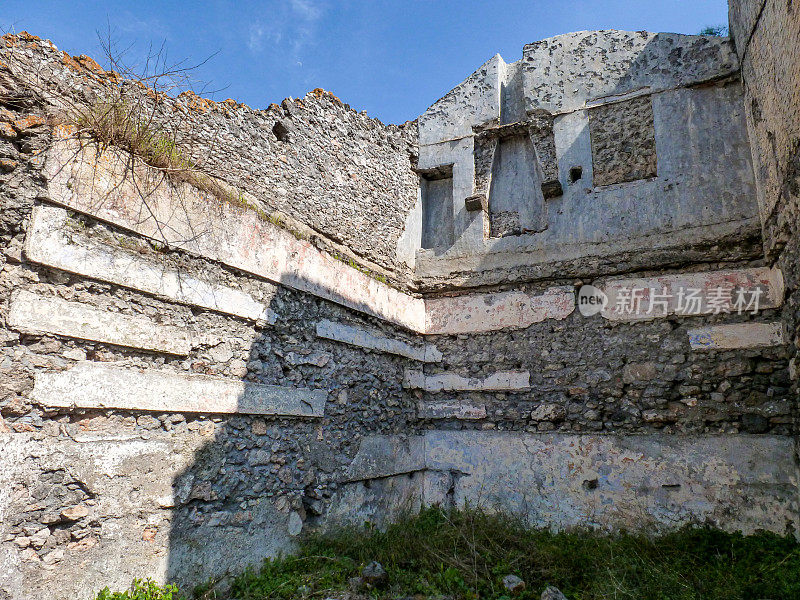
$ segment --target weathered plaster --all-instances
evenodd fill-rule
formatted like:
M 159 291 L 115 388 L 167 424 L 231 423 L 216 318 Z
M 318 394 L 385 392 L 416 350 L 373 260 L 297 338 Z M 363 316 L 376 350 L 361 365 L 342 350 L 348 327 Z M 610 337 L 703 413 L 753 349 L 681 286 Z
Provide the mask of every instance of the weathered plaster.
M 693 350 L 717 350 L 777 346 L 786 343 L 783 323 L 743 323 L 712 326 L 688 330 L 689 341 Z
M 507 328 L 524 328 L 534 323 L 549 319 L 563 320 L 575 310 L 575 296 L 573 290 L 567 287 L 552 287 L 539 294 L 517 291 L 432 298 L 425 298 L 426 334 L 446 334 L 469 333 Z
M 69 229 L 67 210 L 43 203 L 34 207 L 25 243 L 26 257 L 35 262 L 64 271 L 117 284 L 171 300 L 252 320 L 274 323 L 276 316 L 268 306 L 242 291 L 201 279 L 190 273 L 168 268 L 155 260 L 149 260 L 133 252 L 108 244 L 97 243 Z
M 20 291 L 12 297 L 8 317 L 8 324 L 13 328 L 26 333 L 49 333 L 64 336 L 178 355 L 187 355 L 193 347 L 211 341 L 198 331 L 160 324 L 147 317 L 121 314 L 75 302 L 69 302 L 60 298 L 40 296 L 26 291 Z
M 426 468 L 439 471 L 454 470 L 468 475 L 457 478 L 453 501 L 458 505 L 475 504 L 519 514 L 533 523 L 560 529 L 578 525 L 612 529 L 670 528 L 686 523 L 706 523 L 730 530 L 740 530 L 751 533 L 763 529 L 777 532 L 798 531 L 797 484 L 791 439 L 783 437 L 757 436 L 607 436 L 481 432 L 436 431 L 425 434 Z
M 406 444 L 424 447 L 424 502 L 476 506 L 517 514 L 533 525 L 562 529 L 576 526 L 636 530 L 670 529 L 683 524 L 710 524 L 727 530 L 753 533 L 761 529 L 781 533 L 798 530 L 796 479 L 791 438 L 766 436 L 587 435 L 478 431 L 431 431 Z M 389 463 L 369 474 L 374 478 L 397 472 Z M 373 438 L 356 456 L 375 452 L 381 441 Z M 449 486 L 434 485 L 443 473 L 450 473 Z
M 89 509 L 83 523 L 104 523 L 98 530 L 62 549 L 50 551 L 63 554 L 63 560 L 42 562 L 33 555 L 20 555 L 11 542 L 0 542 L 0 555 L 9 560 L 0 567 L 0 582 L 11 598 L 20 599 L 35 596 L 63 600 L 94 597 L 102 586 L 117 590 L 127 589 L 134 578 L 151 578 L 162 582 L 174 576 L 179 563 L 183 566 L 185 580 L 206 581 L 211 574 L 222 575 L 231 569 L 240 570 L 250 565 L 254 556 L 274 555 L 291 548 L 292 542 L 288 530 L 289 511 L 280 508 L 281 498 L 265 499 L 248 510 L 253 525 L 245 529 L 234 524 L 218 527 L 196 526 L 186 544 L 171 543 L 174 507 L 190 496 L 191 490 L 175 488 L 175 481 L 194 463 L 197 451 L 213 441 L 213 427 L 182 440 L 159 434 L 146 440 L 124 431 L 102 431 L 76 439 L 42 440 L 31 434 L 4 437 L 0 445 L 8 468 L 0 469 L 1 487 L 16 495 L 24 495 L 42 484 L 44 472 L 64 470 L 91 494 L 79 506 Z M 0 518 L 0 532 L 5 521 Z
M 327 391 L 267 385 L 153 369 L 141 370 L 85 361 L 80 362 L 66 371 L 38 373 L 31 398 L 48 407 L 121 409 L 143 411 L 229 414 L 233 413 L 314 417 L 323 417 Z
M 783 276 L 780 270 L 763 267 L 746 269 L 672 274 L 646 278 L 633 278 L 617 279 L 595 282 L 595 286 L 601 288 L 609 299 L 601 314 L 611 321 L 632 321 L 652 319 L 670 315 L 687 316 L 694 314 L 709 314 L 738 312 L 736 305 L 738 289 L 745 293 L 745 302 L 751 301 L 753 290 L 760 290 L 757 305 L 748 308 L 746 304 L 742 306 L 742 312 L 755 312 L 781 306 L 784 298 L 784 287 Z M 698 291 L 695 295 L 701 299 L 698 311 L 693 311 L 693 303 L 687 300 L 692 290 Z M 639 301 L 631 301 L 633 290 L 640 290 Z M 712 298 L 719 298 L 720 302 L 712 302 Z
M 176 186 L 139 164 L 140 185 L 154 176 L 157 181 L 144 199 L 136 190 L 125 163 L 111 150 L 97 160 L 89 148 L 80 149 L 74 141 L 64 139 L 57 142 L 48 156 L 49 192 L 52 201 L 193 254 L 225 264 L 385 320 L 419 333 L 458 333 L 522 326 L 547 318 L 563 318 L 574 308 L 573 295 L 554 288 L 542 296 L 498 294 L 478 294 L 467 297 L 424 299 L 411 296 L 372 278 L 358 270 L 319 251 L 309 243 L 274 225 L 259 219 L 253 211 L 217 202 L 187 185 Z M 158 286 L 151 276 L 140 275 L 132 278 L 128 284 L 145 287 L 149 292 Z M 43 262 L 55 262 L 55 248 Z M 83 255 L 98 261 L 103 259 L 91 252 Z M 69 269 L 78 260 L 63 259 Z
M 552 37 L 526 45 L 523 50 L 525 105 L 527 112 L 538 107 L 558 114 L 584 108 L 592 100 L 617 96 L 644 88 L 654 92 L 680 87 L 693 83 L 722 78 L 735 73 L 739 64 L 732 45 L 728 38 L 661 33 L 602 30 L 569 33 Z

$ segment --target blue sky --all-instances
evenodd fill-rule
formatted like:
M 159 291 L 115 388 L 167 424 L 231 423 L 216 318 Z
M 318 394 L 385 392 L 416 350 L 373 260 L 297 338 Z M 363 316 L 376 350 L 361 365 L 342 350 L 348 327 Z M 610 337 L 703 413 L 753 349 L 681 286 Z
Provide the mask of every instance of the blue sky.
M 88 54 L 99 60 L 102 55 L 96 32 L 112 30 L 119 48 L 133 46 L 127 57 L 132 62 L 151 45 L 165 44 L 171 61 L 186 59 L 197 62 L 216 54 L 196 71 L 196 76 L 218 92 L 209 95 L 218 100 L 230 97 L 259 109 L 288 96 L 300 97 L 317 86 L 329 90 L 354 107 L 391 124 L 413 119 L 497 52 L 510 62 L 519 59 L 523 44 L 565 32 L 606 28 L 697 33 L 705 26 L 727 24 L 727 0 L 619 0 L 477 1 L 426 0 L 298 0 L 181 2 L 162 0 L 84 2 L 4 0 L 0 20 L 3 30 L 27 31 L 48 39 L 72 54 Z

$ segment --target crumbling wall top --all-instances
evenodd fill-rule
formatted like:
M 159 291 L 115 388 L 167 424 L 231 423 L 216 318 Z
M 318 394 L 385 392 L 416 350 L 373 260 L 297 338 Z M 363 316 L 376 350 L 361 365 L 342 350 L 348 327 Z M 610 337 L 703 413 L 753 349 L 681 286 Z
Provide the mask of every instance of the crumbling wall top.
M 599 30 L 564 34 L 526 45 L 523 51 L 523 73 L 526 111 L 541 108 L 557 113 L 573 111 L 612 96 L 623 95 L 638 91 L 654 92 L 726 77 L 736 72 L 739 64 L 729 38 L 666 33 L 636 32 L 612 30 Z

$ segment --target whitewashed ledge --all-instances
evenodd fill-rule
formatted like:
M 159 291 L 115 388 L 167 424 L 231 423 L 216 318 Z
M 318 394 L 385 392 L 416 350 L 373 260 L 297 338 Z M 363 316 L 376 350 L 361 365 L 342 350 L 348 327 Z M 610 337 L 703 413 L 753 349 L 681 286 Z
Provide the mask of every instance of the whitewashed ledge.
M 87 304 L 68 301 L 58 297 L 42 296 L 21 289 L 12 295 L 7 321 L 9 326 L 18 331 L 31 334 L 47 333 L 67 337 L 182 356 L 188 355 L 193 348 L 203 343 L 209 343 L 209 338 L 190 329 L 160 324 L 145 316 L 136 316 L 107 311 Z
M 422 299 L 405 294 L 320 251 L 309 242 L 295 237 L 292 233 L 262 219 L 254 211 L 223 202 L 186 184 L 174 185 L 137 160 L 132 176 L 130 163 L 119 150 L 111 147 L 98 157 L 95 147 L 88 145 L 82 148 L 76 139 L 62 139 L 55 142 L 48 152 L 45 166 L 49 198 L 53 202 L 113 224 L 168 245 L 351 308 L 418 332 L 424 332 L 424 307 Z M 135 176 L 140 186 L 152 181 L 143 198 L 132 183 Z
M 614 321 L 640 321 L 671 316 L 692 316 L 696 314 L 729 313 L 736 312 L 737 290 L 741 290 L 749 301 L 752 291 L 759 290 L 758 311 L 780 307 L 784 299 L 784 284 L 782 272 L 776 268 L 759 267 L 692 273 L 681 273 L 644 278 L 609 279 L 593 284 L 606 294 L 608 302 L 601 313 L 605 318 Z M 702 300 L 699 312 L 688 312 L 680 310 L 679 290 L 698 290 Z M 730 293 L 730 297 L 714 305 L 708 301 L 720 289 Z M 641 290 L 638 302 L 630 299 L 630 290 Z M 664 296 L 651 298 L 651 293 Z M 692 304 L 684 298 L 684 305 Z M 664 302 L 652 302 L 658 299 Z
M 259 217 L 255 211 L 224 203 L 186 184 L 173 185 L 162 179 L 149 187 L 144 199 L 132 184 L 129 164 L 120 151 L 110 147 L 99 158 L 94 146 L 81 147 L 77 140 L 65 138 L 56 141 L 48 152 L 45 164 L 49 201 L 192 254 L 221 263 L 293 289 L 303 291 L 419 333 L 446 335 L 525 327 L 545 319 L 564 319 L 574 311 L 575 303 L 573 288 L 552 288 L 539 295 L 518 291 L 426 299 L 417 298 L 380 282 L 315 248 L 312 244 Z M 32 260 L 57 268 L 113 282 L 159 295 L 176 288 L 177 273 L 156 270 L 115 249 L 98 252 L 79 243 L 63 251 L 49 242 L 40 250 L 38 241 L 57 239 L 44 222 L 32 232 L 26 249 Z M 177 301 L 212 304 L 210 290 L 200 285 L 198 293 L 185 298 L 172 291 Z M 140 162 L 133 167 L 139 184 L 160 179 L 158 174 Z M 230 312 L 229 304 L 248 301 L 238 296 L 215 309 Z M 132 276 L 119 280 L 126 263 Z
M 394 354 L 422 362 L 440 362 L 443 354 L 432 344 L 426 344 L 422 346 L 413 345 L 401 340 L 373 334 L 363 329 L 349 325 L 328 320 L 322 320 L 316 324 L 316 335 L 319 337 L 379 352 Z
M 31 399 L 47 407 L 62 408 L 111 409 L 156 412 L 176 412 L 187 413 L 277 415 L 305 417 L 323 417 L 327 395 L 327 391 L 266 385 L 200 375 L 189 375 L 176 372 L 151 369 L 143 370 L 83 360 L 65 372 L 37 372 Z
M 547 319 L 563 320 L 575 311 L 575 295 L 573 287 L 560 286 L 548 288 L 541 294 L 535 294 L 522 291 L 511 291 L 425 299 L 426 334 L 476 333 L 509 328 L 524 328 Z
M 529 371 L 499 371 L 483 378 L 471 377 L 466 377 L 450 372 L 440 373 L 432 375 L 426 375 L 419 369 L 406 368 L 404 375 L 403 386 L 408 389 L 418 389 L 432 393 L 447 391 L 471 391 L 480 392 L 503 391 L 524 391 L 530 389 L 530 376 Z
M 276 321 L 275 313 L 268 306 L 242 291 L 212 282 L 166 266 L 128 250 L 92 240 L 69 229 L 67 211 L 59 207 L 41 204 L 34 207 L 25 242 L 25 252 L 28 260 L 64 271 L 119 285 L 179 303 L 191 305 L 250 320 L 272 324 Z
M 693 350 L 700 351 L 753 348 L 779 346 L 786 343 L 783 326 L 779 321 L 772 323 L 743 323 L 712 326 L 691 329 L 687 332 L 690 345 Z
M 475 403 L 464 401 L 443 401 L 439 402 L 419 402 L 417 408 L 417 418 L 434 420 L 443 419 L 472 420 L 480 420 L 486 418 L 487 414 L 485 404 Z

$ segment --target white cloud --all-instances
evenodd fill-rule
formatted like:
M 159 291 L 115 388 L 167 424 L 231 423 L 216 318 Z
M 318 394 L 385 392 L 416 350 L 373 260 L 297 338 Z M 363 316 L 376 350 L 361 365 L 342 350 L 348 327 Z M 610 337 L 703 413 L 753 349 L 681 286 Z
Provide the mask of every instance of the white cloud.
M 268 17 L 258 18 L 249 25 L 247 40 L 247 45 L 250 51 L 255 54 L 260 53 L 268 46 L 286 55 L 292 64 L 302 66 L 302 53 L 309 45 L 313 44 L 319 22 L 325 14 L 325 4 L 319 0 L 289 0 L 289 2 L 276 2 Z
M 321 17 L 323 10 L 321 4 L 312 0 L 291 0 L 290 2 L 293 12 L 307 21 L 316 21 Z
M 147 34 L 155 38 L 167 39 L 169 32 L 168 28 L 158 18 L 142 19 L 137 17 L 129 11 L 125 11 L 121 19 L 115 20 L 115 25 L 121 32 L 132 34 Z
M 251 52 L 257 52 L 263 49 L 263 38 L 266 32 L 262 24 L 258 21 L 250 25 L 250 27 L 247 45 Z

